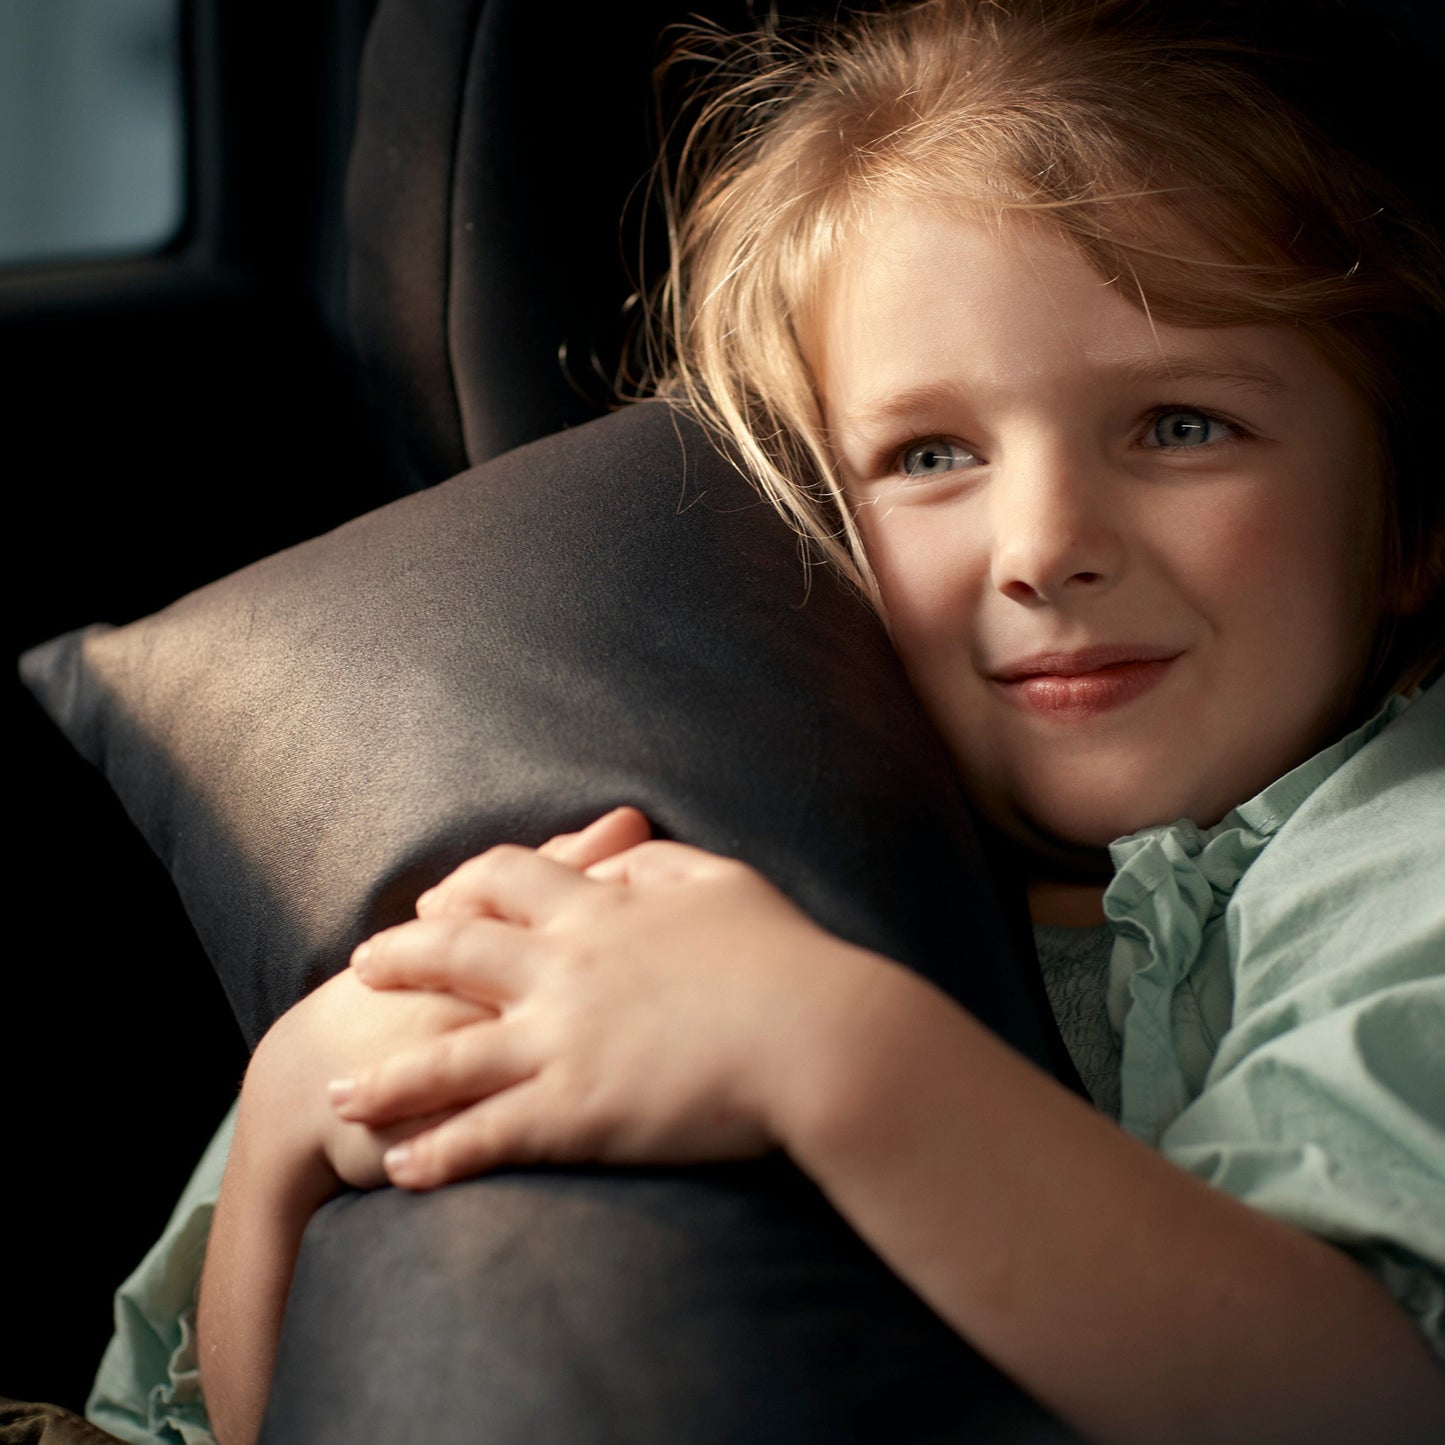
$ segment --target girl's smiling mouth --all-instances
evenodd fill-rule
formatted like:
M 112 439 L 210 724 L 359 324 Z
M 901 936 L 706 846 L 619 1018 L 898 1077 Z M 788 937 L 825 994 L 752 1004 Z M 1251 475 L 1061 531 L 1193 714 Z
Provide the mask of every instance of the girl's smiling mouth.
M 1140 697 L 1160 682 L 1182 651 L 1143 645 L 1100 645 L 1072 652 L 1039 654 L 1007 665 L 990 674 L 991 679 L 1009 700 L 1022 709 L 1062 721 L 1081 721 L 1093 718 Z

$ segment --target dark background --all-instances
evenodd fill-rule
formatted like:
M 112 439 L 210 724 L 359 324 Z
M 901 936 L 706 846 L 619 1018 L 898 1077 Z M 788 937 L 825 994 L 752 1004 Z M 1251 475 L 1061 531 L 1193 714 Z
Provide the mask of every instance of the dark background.
M 366 510 L 396 491 L 362 403 L 345 340 L 341 196 L 360 45 L 373 0 L 339 0 L 275 7 L 202 1 L 187 8 L 184 46 L 191 139 L 189 219 L 177 243 L 158 258 L 0 271 L 0 364 L 14 596 L 9 653 L 94 620 L 122 623 L 246 562 Z M 247 1057 L 239 1033 L 161 870 L 99 782 L 13 680 L 12 713 L 17 719 L 15 842 L 22 866 L 6 973 L 0 1091 L 6 1110 L 0 1196 L 6 1305 L 0 1335 L 0 1393 L 80 1408 L 110 1331 L 110 1294 L 161 1230 L 176 1196 L 236 1089 Z

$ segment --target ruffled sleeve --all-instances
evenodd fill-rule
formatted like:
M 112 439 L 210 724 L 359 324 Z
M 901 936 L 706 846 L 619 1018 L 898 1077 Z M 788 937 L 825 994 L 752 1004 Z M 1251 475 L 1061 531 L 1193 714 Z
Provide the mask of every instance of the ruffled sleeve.
M 1105 910 L 1116 933 L 1110 968 L 1109 1011 L 1112 1024 L 1121 1037 L 1121 1124 L 1132 1133 L 1156 1145 L 1163 1130 L 1200 1091 L 1231 1016 L 1232 989 L 1226 938 L 1220 922 L 1233 890 L 1268 839 L 1233 815 L 1208 832 L 1188 822 L 1146 830 L 1113 846 L 1117 875 L 1105 898 Z
M 1141 1035 L 1136 1062 L 1168 1019 L 1178 1037 L 1180 1016 L 1151 996 L 1152 976 L 1162 972 L 1151 951 L 1165 926 L 1151 900 L 1188 897 L 1195 923 L 1178 922 L 1179 906 L 1163 908 L 1174 931 L 1197 929 L 1202 942 L 1176 969 L 1184 981 L 1227 958 L 1231 1000 L 1224 1029 L 1196 1086 L 1201 1042 L 1183 1042 L 1170 1086 L 1138 1102 L 1131 1124 L 1181 1166 L 1244 1201 L 1345 1247 L 1375 1273 L 1445 1355 L 1445 692 L 1438 685 L 1411 707 L 1397 706 L 1366 730 L 1287 777 L 1208 835 L 1183 865 L 1170 853 L 1171 882 L 1154 884 L 1148 900 L 1135 896 L 1153 871 L 1119 890 L 1114 904 L 1121 917 L 1115 982 L 1127 997 L 1123 1067 L 1129 1069 L 1131 1033 Z M 1231 862 L 1246 859 L 1232 892 L 1222 898 L 1210 850 L 1232 833 Z M 1136 856 L 1152 856 L 1153 842 L 1141 835 Z M 1188 838 L 1167 850 L 1191 854 Z M 1210 880 L 1211 901 L 1194 874 Z
M 215 1445 L 201 1386 L 195 1334 L 195 1314 L 203 1258 L 236 1119 L 234 1104 L 207 1148 L 175 1208 L 163 1234 L 115 1295 L 115 1332 L 106 1351 L 86 1408 L 86 1417 L 130 1445 Z

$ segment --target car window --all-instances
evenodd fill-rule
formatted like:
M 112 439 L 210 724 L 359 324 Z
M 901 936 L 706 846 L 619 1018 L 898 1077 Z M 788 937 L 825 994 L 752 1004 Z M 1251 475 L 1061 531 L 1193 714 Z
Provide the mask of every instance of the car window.
M 153 252 L 164 248 L 177 235 L 185 216 L 185 151 L 181 32 L 183 0 L 4 0 L 0 5 L 0 265 L 31 264 Z

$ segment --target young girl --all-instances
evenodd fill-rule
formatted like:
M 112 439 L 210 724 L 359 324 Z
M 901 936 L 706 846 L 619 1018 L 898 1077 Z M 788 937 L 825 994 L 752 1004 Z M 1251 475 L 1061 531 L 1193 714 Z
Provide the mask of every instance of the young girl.
M 501 847 L 467 863 L 274 1028 L 252 1062 L 208 1257 L 200 1325 L 206 1397 L 222 1445 L 255 1436 L 288 1281 L 305 1219 L 341 1182 L 422 1189 L 504 1164 L 538 1161 L 674 1162 L 788 1151 L 884 1260 L 971 1343 L 1087 1437 L 1107 1441 L 1426 1439 L 1445 1412 L 1445 1159 L 1444 694 L 1418 688 L 1438 663 L 1442 509 L 1419 427 L 1445 320 L 1445 260 L 1429 219 L 1271 87 L 1309 73 L 1153 4 L 936 0 L 864 19 L 734 85 L 705 115 L 688 160 L 701 159 L 665 298 L 676 346 L 664 390 L 687 397 L 734 440 L 776 503 L 871 595 L 978 805 L 1023 855 L 1051 999 L 1097 1109 L 1034 1069 L 916 975 L 825 933 L 745 865 L 647 837 L 646 820 L 626 808 L 538 851 Z

